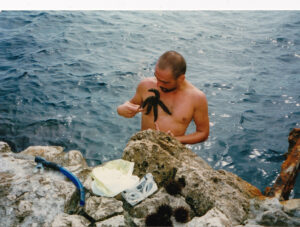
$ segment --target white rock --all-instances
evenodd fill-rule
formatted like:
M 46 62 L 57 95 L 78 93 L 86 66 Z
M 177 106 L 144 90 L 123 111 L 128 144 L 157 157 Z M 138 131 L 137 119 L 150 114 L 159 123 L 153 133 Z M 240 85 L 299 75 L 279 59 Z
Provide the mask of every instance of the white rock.
M 228 227 L 232 226 L 232 225 L 229 219 L 221 212 L 216 208 L 214 208 L 210 210 L 203 216 L 201 217 L 195 217 L 189 222 L 185 224 L 179 224 L 179 223 L 175 221 L 174 226 L 178 226 L 193 227 L 200 227 L 198 226 L 205 227 Z
M 113 217 L 112 217 L 101 222 L 97 222 L 96 225 L 98 227 L 114 227 L 118 226 L 119 227 L 126 226 L 125 223 L 124 216 L 122 215 L 118 215 Z

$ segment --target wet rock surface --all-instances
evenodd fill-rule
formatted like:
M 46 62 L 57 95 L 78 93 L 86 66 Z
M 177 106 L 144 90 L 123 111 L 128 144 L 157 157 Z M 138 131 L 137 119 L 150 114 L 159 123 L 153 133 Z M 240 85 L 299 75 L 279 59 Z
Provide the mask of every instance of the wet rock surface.
M 90 216 L 97 221 L 102 221 L 106 219 L 123 213 L 123 203 L 113 198 L 109 198 L 96 196 L 92 196 L 87 199 L 85 207 L 85 212 Z
M 66 180 L 65 177 L 58 172 L 45 170 L 43 174 L 33 172 L 35 165 L 35 161 L 25 159 L 10 152 L 1 152 L 0 155 L 0 193 L 1 197 L 0 201 L 1 223 L 5 226 L 16 226 L 20 224 L 23 226 L 28 226 L 31 224 L 35 224 L 39 226 L 43 224 L 51 223 L 56 215 L 63 213 L 65 201 L 69 200 L 76 191 L 76 188 L 72 182 Z M 30 156 L 25 158 L 30 158 Z
M 135 162 L 135 166 L 134 173 L 140 176 L 148 172 L 152 173 L 157 183 L 161 186 L 165 185 L 171 180 L 177 180 L 180 178 L 185 178 L 186 186 L 182 189 L 181 194 L 190 207 L 197 216 L 205 215 L 210 209 L 216 208 L 228 217 L 232 224 L 238 224 L 243 222 L 247 217 L 249 209 L 249 199 L 254 197 L 261 196 L 260 191 L 256 188 L 235 175 L 222 170 L 218 171 L 213 169 L 203 160 L 194 153 L 174 139 L 163 133 L 149 130 L 138 133 L 132 137 L 124 151 L 123 155 L 123 159 L 130 161 Z
M 18 154 L 13 154 L 6 143 L 0 141 L 0 223 L 4 226 L 41 226 L 45 227 L 68 226 L 145 226 L 145 220 L 151 214 L 155 214 L 161 205 L 168 205 L 173 211 L 170 220 L 173 226 L 264 226 L 285 225 L 296 226 L 300 225 L 300 200 L 292 200 L 280 202 L 275 198 L 265 198 L 259 190 L 232 173 L 222 170 L 215 171 L 203 160 L 176 140 L 165 133 L 149 130 L 135 134 L 128 143 L 123 154 L 123 159 L 135 162 L 134 174 L 140 177 L 151 172 L 159 188 L 156 192 L 133 207 L 129 204 L 119 195 L 114 198 L 107 198 L 94 195 L 91 190 L 90 185 L 92 181 L 90 174 L 92 168 L 88 167 L 80 151 L 74 151 L 64 152 L 62 147 L 48 146 L 33 146 Z M 78 192 L 74 184 L 59 172 L 46 168 L 43 173 L 32 173 L 36 164 L 32 158 L 37 155 L 43 157 L 47 160 L 58 163 L 74 173 L 84 185 L 86 194 L 86 205 L 80 208 Z M 175 209 L 180 207 L 188 213 L 187 223 L 179 223 Z
M 53 227 L 85 227 L 89 225 L 90 223 L 87 219 L 82 216 L 78 215 L 69 215 L 65 213 L 60 213 L 62 214 L 57 215 L 54 220 L 50 226 Z
M 178 196 L 172 196 L 168 194 L 164 188 L 161 188 L 160 190 L 153 195 L 146 199 L 140 203 L 133 207 L 127 206 L 127 210 L 129 214 L 128 219 L 129 222 L 132 223 L 137 226 L 140 226 L 145 224 L 145 219 L 148 215 L 156 212 L 158 208 L 162 205 L 169 205 L 173 210 L 179 207 L 185 207 L 188 211 L 190 215 L 190 217 L 194 217 L 195 215 L 193 211 L 190 207 L 185 201 L 185 198 L 181 196 L 177 195 Z
M 105 220 L 101 222 L 97 222 L 96 225 L 96 227 L 113 227 L 118 226 L 120 227 L 127 226 L 125 222 L 125 220 L 124 215 L 119 215 L 112 217 Z

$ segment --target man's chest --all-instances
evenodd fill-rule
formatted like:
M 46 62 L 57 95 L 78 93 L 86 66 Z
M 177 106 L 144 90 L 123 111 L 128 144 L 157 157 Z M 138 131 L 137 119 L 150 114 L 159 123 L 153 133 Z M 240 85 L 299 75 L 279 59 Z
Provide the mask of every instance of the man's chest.
M 187 123 L 191 121 L 193 116 L 193 111 L 194 109 L 191 100 L 186 99 L 178 98 L 179 99 L 167 100 L 162 99 L 162 100 L 168 108 L 172 114 L 171 115 L 170 117 L 174 118 L 172 119 L 174 120 L 181 123 Z M 160 113 L 163 117 L 165 115 L 164 111 L 160 108 L 159 111 L 159 115 Z
M 146 91 L 143 96 L 143 101 L 142 105 L 145 110 L 146 115 L 150 116 L 155 115 L 161 120 L 172 120 L 177 122 L 184 123 L 190 122 L 193 116 L 194 109 L 192 97 L 187 94 L 183 93 L 173 94 L 168 94 L 164 93 L 154 94 L 154 92 L 149 92 L 149 89 L 147 93 Z

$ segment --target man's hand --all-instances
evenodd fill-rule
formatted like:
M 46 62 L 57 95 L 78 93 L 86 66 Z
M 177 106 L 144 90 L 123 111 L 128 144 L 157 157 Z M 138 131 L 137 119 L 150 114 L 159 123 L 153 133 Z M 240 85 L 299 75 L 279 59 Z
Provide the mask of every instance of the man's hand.
M 138 113 L 143 111 L 143 108 L 140 107 L 140 105 L 134 104 L 128 101 L 118 107 L 117 110 L 120 115 L 127 118 L 131 118 L 135 116 Z
M 171 136 L 174 137 L 174 134 L 170 131 L 172 130 L 168 130 L 166 133 Z M 160 131 L 159 127 L 157 122 L 155 122 L 155 126 L 157 131 Z

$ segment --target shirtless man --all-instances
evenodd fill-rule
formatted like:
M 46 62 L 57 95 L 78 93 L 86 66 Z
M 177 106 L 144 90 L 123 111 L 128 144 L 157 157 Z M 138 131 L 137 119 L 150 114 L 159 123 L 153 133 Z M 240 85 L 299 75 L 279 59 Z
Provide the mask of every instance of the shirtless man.
M 207 100 L 205 94 L 190 83 L 185 79 L 186 65 L 185 59 L 178 53 L 174 51 L 168 51 L 160 57 L 155 67 L 154 77 L 143 79 L 137 87 L 134 97 L 117 108 L 118 115 L 128 118 L 134 117 L 138 113 L 142 111 L 141 130 L 154 129 L 168 133 L 184 144 L 193 144 L 205 141 L 209 135 L 209 122 Z M 164 111 L 159 105 L 158 108 L 158 118 L 154 123 L 153 108 L 149 114 L 146 114 L 146 107 L 141 109 L 141 105 L 149 96 L 153 96 L 154 94 L 148 90 L 153 88 L 158 90 L 160 94 L 160 99 L 170 111 L 172 114 L 170 115 Z M 196 132 L 185 135 L 186 130 L 193 119 L 196 126 Z

